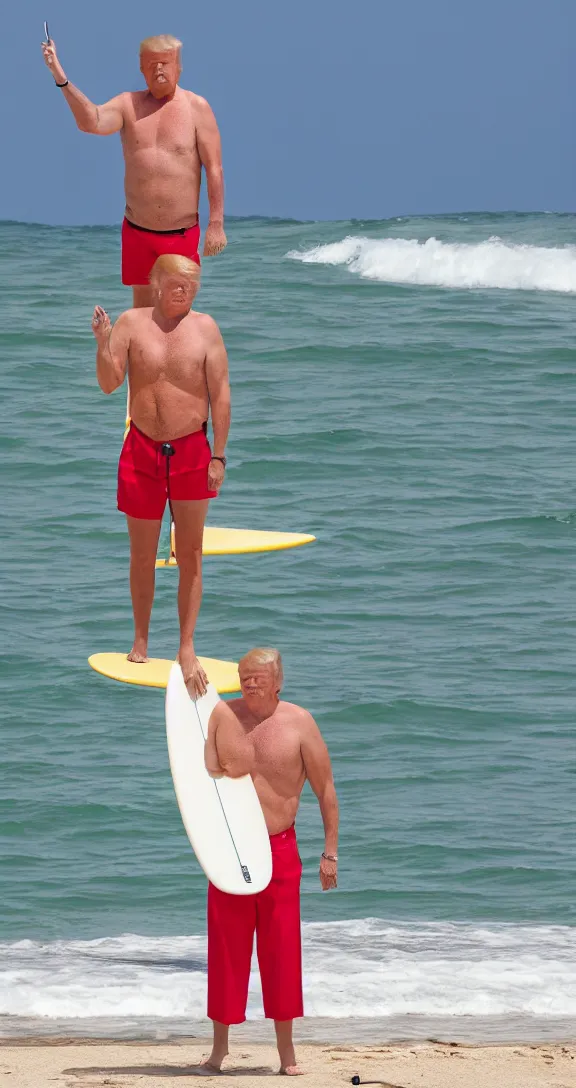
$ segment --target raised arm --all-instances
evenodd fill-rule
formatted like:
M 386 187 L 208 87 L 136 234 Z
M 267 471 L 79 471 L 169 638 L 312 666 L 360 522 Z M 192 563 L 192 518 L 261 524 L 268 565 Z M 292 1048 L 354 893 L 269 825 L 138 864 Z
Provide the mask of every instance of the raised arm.
M 226 776 L 236 778 L 250 773 L 254 764 L 254 748 L 233 711 L 224 701 L 220 701 L 213 710 L 209 721 L 207 739 L 205 745 L 205 765 L 212 777 Z
M 229 380 L 227 352 L 219 328 L 212 318 L 207 318 L 207 345 L 205 366 L 213 432 L 213 454 L 215 458 L 224 457 L 231 419 L 231 398 Z M 224 478 L 224 464 L 218 460 L 213 460 L 210 465 L 209 488 L 219 490 Z
M 318 800 L 324 827 L 325 839 L 324 853 L 320 865 L 320 879 L 324 891 L 337 886 L 337 861 L 328 860 L 324 855 L 337 859 L 339 812 L 330 759 L 327 748 L 316 722 L 307 712 L 303 712 L 301 739 L 301 751 L 307 778 Z
M 224 229 L 224 181 L 222 165 L 221 142 L 218 127 L 213 111 L 205 99 L 197 97 L 197 144 L 200 158 L 205 170 L 209 205 L 209 221 L 205 236 L 203 256 L 210 256 L 218 254 L 225 248 L 227 241 Z
M 123 127 L 123 94 L 119 95 L 102 105 L 98 106 L 94 104 L 76 87 L 67 78 L 65 72 L 57 56 L 55 44 L 52 40 L 41 44 L 45 62 L 52 74 L 56 83 L 60 88 L 73 114 L 78 128 L 83 132 L 101 135 L 109 135 L 117 132 Z
M 112 327 L 108 314 L 98 305 L 93 312 L 92 329 L 97 342 L 96 367 L 97 380 L 104 394 L 110 394 L 122 384 L 126 375 L 130 342 L 130 322 L 128 313 L 123 313 Z

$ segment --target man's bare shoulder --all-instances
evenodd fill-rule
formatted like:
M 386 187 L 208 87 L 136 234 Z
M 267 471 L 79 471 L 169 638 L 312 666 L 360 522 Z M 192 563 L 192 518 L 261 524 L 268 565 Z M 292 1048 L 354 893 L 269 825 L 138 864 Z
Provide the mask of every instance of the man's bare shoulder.
M 184 90 L 184 93 L 193 109 L 197 112 L 199 116 L 212 115 L 212 110 L 208 102 L 205 98 L 190 90 Z
M 231 722 L 233 718 L 237 723 L 242 721 L 242 712 L 244 708 L 244 701 L 242 697 L 230 700 L 221 700 L 217 703 L 212 712 L 210 718 L 213 727 L 215 728 L 227 721 Z
M 137 308 L 131 308 L 123 312 L 119 317 L 117 321 L 133 328 L 136 328 L 149 322 L 151 318 L 153 307 L 139 307 Z
M 216 705 L 212 713 L 214 715 L 220 718 L 232 715 L 237 716 L 244 706 L 244 702 L 243 698 L 239 697 L 231 700 L 220 700 Z
M 131 110 L 131 102 L 132 94 L 136 94 L 137 92 L 124 91 L 114 96 L 104 104 L 107 107 L 113 107 L 121 112 L 125 121 Z
M 201 312 L 193 310 L 189 316 L 195 323 L 197 329 L 208 339 L 212 339 L 221 335 L 218 324 L 211 315 Z
M 119 315 L 114 324 L 114 328 L 115 338 L 122 337 L 126 340 L 131 342 L 134 346 L 146 342 L 150 331 L 150 327 L 152 308 L 130 308 Z
M 122 103 L 126 110 L 133 111 L 136 115 L 145 107 L 151 97 L 148 91 L 140 90 L 123 92 L 118 96 L 118 100 L 122 99 Z
M 282 715 L 294 726 L 304 732 L 318 728 L 313 716 L 304 708 L 292 703 L 282 700 L 279 705 Z

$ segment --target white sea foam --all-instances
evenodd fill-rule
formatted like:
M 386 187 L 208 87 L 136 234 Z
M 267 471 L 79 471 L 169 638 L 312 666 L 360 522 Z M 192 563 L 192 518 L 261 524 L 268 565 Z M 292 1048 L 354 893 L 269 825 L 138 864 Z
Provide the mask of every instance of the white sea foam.
M 309 1017 L 393 1017 L 410 1015 L 441 1016 L 562 1018 L 576 1015 L 576 928 L 557 926 L 478 926 L 445 923 L 402 925 L 371 919 L 304 925 L 304 967 L 306 1010 Z M 206 985 L 206 942 L 204 936 L 150 938 L 126 935 L 98 940 L 43 943 L 28 941 L 0 945 L 0 1014 L 32 1020 L 39 1018 L 76 1019 L 140 1017 L 159 1022 L 181 1018 L 200 1021 L 205 1015 Z M 249 1019 L 262 1015 L 259 982 L 254 970 L 250 986 Z
M 293 250 L 286 254 L 288 258 L 306 263 L 338 266 L 343 265 L 362 278 L 389 283 L 437 286 L 452 288 L 493 288 L 576 293 L 576 246 L 552 248 L 514 244 L 492 237 L 478 244 L 442 242 L 432 237 L 423 242 L 413 239 L 377 239 L 349 236 L 338 242 L 317 246 L 305 251 Z

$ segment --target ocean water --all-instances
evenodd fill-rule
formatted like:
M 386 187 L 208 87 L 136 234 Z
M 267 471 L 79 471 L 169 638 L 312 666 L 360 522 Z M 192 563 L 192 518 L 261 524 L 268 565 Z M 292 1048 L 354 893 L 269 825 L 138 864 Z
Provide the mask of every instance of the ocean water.
M 233 420 L 226 486 L 209 513 L 212 524 L 313 532 L 318 542 L 292 552 L 207 559 L 197 645 L 203 654 L 235 659 L 254 644 L 276 644 L 285 656 L 286 696 L 314 712 L 331 750 L 341 807 L 340 888 L 323 895 L 316 876 L 323 835 L 316 801 L 307 789 L 297 823 L 303 860 L 304 967 L 309 1036 L 411 1037 L 444 1031 L 464 1038 L 561 1037 L 576 1009 L 575 812 L 575 398 L 576 216 L 508 214 L 335 223 L 232 219 L 226 254 L 206 263 L 199 305 L 219 320 L 232 362 Z M 118 228 L 60 228 L 4 223 L 0 225 L 3 549 L 0 807 L 0 1012 L 2 1033 L 151 1034 L 205 1030 L 205 881 L 189 847 L 175 803 L 166 753 L 162 693 L 113 684 L 91 672 L 85 660 L 91 652 L 130 648 L 126 529 L 115 507 L 115 473 L 124 417 L 124 393 L 103 397 L 95 383 L 91 311 L 100 302 L 115 316 L 131 299 L 119 283 Z M 158 572 L 151 653 L 169 657 L 177 647 L 174 571 Z M 260 995 L 254 975 L 247 1031 L 259 1031 Z

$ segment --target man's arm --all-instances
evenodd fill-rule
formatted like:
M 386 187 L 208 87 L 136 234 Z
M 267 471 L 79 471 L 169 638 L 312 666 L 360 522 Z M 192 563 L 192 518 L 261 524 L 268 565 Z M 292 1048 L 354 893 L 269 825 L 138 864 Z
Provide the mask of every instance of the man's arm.
M 301 742 L 301 751 L 307 778 L 318 800 L 324 827 L 325 839 L 324 854 L 337 857 L 338 839 L 339 812 L 330 759 L 327 748 L 316 722 L 306 711 L 302 727 Z M 320 866 L 320 879 L 324 890 L 335 887 L 337 882 L 337 863 L 322 858 Z
M 83 132 L 101 135 L 109 135 L 117 132 L 123 127 L 123 94 L 119 95 L 102 105 L 98 106 L 94 104 L 76 87 L 68 81 L 64 70 L 57 56 L 54 41 L 41 43 L 45 62 L 50 70 L 57 84 L 66 84 L 61 89 L 64 96 L 74 116 L 78 128 Z
M 227 243 L 224 227 L 224 179 L 223 174 L 220 136 L 216 120 L 212 110 L 206 100 L 198 97 L 197 102 L 198 119 L 197 124 L 197 144 L 200 158 L 205 170 L 209 205 L 209 221 L 204 244 L 204 256 L 216 255 L 224 249 Z
M 97 379 L 101 389 L 106 394 L 110 394 L 122 384 L 126 375 L 130 342 L 130 322 L 128 313 L 123 313 L 112 327 L 108 314 L 98 305 L 93 313 L 92 330 L 97 341 L 96 370 Z
M 212 318 L 208 318 L 209 323 L 205 367 L 213 432 L 213 457 L 224 457 L 231 418 L 231 400 L 227 352 L 219 328 Z M 210 466 L 209 483 L 210 489 L 219 489 L 224 479 L 224 465 L 219 461 L 212 461 Z
M 251 741 L 246 735 L 235 714 L 225 702 L 221 701 L 214 708 L 209 721 L 207 739 L 205 745 L 205 764 L 208 771 L 214 778 L 224 774 L 234 779 L 250 773 L 254 765 L 254 749 Z

